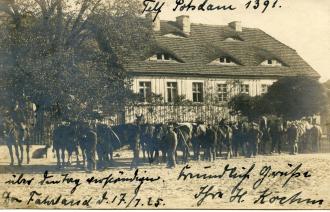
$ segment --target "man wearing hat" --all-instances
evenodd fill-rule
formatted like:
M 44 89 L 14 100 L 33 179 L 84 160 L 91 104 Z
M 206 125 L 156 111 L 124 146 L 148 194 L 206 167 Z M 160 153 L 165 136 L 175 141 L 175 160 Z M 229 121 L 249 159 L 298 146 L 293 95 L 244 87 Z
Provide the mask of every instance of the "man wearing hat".
M 315 118 L 312 123 L 313 125 L 311 129 L 310 135 L 311 139 L 311 143 L 313 152 L 315 153 L 319 152 L 320 148 L 320 146 L 322 135 L 322 131 L 321 127 L 317 124 Z
M 262 133 L 259 129 L 259 127 L 257 123 L 253 122 L 251 123 L 251 127 L 248 133 L 248 157 L 255 157 L 257 155 L 258 151 L 258 145 L 260 141 L 261 136 L 262 138 Z
M 290 146 L 290 154 L 297 154 L 298 152 L 298 129 L 295 122 L 291 122 L 293 123 L 290 123 L 288 128 L 287 131 L 287 136 L 288 142 Z
M 96 170 L 96 153 L 97 139 L 96 128 L 96 124 L 94 121 L 90 121 L 89 126 L 89 128 L 87 128 L 84 137 L 85 141 L 88 145 L 88 148 L 86 148 L 87 169 L 88 171 L 92 171 Z
M 175 158 L 175 154 L 178 141 L 177 139 L 177 135 L 174 131 L 174 127 L 173 123 L 169 123 L 168 126 L 168 131 L 165 137 L 165 143 L 169 144 L 168 145 L 167 151 L 168 159 L 167 164 L 167 168 L 174 168 L 176 165 Z

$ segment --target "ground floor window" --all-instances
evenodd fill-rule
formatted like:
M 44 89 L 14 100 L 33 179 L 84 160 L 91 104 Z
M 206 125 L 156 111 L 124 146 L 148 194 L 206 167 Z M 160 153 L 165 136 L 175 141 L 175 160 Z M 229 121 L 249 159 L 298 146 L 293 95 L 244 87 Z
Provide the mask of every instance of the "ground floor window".
M 144 82 L 139 82 L 139 94 L 141 98 L 142 103 L 143 102 L 147 102 L 148 101 L 148 97 L 152 96 L 151 95 L 151 82 L 149 81 L 142 81 Z
M 265 84 L 262 84 L 261 87 L 261 94 L 264 94 L 268 92 L 268 88 L 269 86 Z
M 167 82 L 167 101 L 169 102 L 173 102 L 171 103 L 175 102 L 175 98 L 176 99 L 178 95 L 177 82 Z
M 192 90 L 193 98 L 193 102 L 203 102 L 203 83 L 196 82 L 192 84 Z
M 247 84 L 243 84 L 241 85 L 240 86 L 240 93 L 244 94 L 248 94 L 249 95 L 250 90 L 250 86 Z
M 218 100 L 221 102 L 226 102 L 228 99 L 228 85 L 226 84 L 218 84 L 217 87 Z

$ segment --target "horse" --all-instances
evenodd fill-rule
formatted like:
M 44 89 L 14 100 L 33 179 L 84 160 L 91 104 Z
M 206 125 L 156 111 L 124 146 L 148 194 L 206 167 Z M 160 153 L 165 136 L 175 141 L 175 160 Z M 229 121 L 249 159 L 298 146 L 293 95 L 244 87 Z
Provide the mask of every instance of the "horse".
M 18 165 L 21 166 L 21 159 L 19 153 L 18 134 L 17 128 L 12 120 L 6 120 L 4 124 L 4 129 L 3 133 L 6 140 L 6 144 L 8 148 L 11 162 L 10 161 L 10 165 L 14 165 L 13 147 L 14 147 L 15 153 L 15 157 L 16 155 Z
M 143 158 L 146 158 L 145 153 L 147 153 L 147 157 L 150 164 L 154 161 L 155 142 L 154 137 L 155 126 L 154 126 L 150 124 L 145 124 L 141 125 L 141 145 L 143 154 Z
M 162 162 L 166 162 L 166 157 L 167 145 L 164 138 L 166 134 L 167 130 L 165 125 L 163 124 L 157 124 L 156 126 L 155 124 L 154 139 L 154 153 L 155 151 L 154 161 L 160 162 L 160 156 L 159 152 L 163 153 L 162 154 Z
M 30 133 L 29 128 L 25 125 L 23 121 L 16 122 L 14 119 L 10 118 L 2 120 L 2 127 L 1 125 L 2 131 L 2 136 L 6 141 L 7 146 L 9 151 L 10 158 L 11 160 L 10 165 L 14 165 L 14 159 L 13 146 L 14 148 L 15 154 L 19 165 L 23 164 L 24 153 L 24 149 L 23 145 L 26 145 L 27 165 L 28 164 L 30 163 L 30 143 L 29 141 L 30 137 Z
M 71 164 L 70 160 L 73 152 L 76 152 L 77 160 L 77 166 L 79 162 L 78 153 L 78 143 L 76 137 L 75 139 L 76 133 L 76 128 L 75 123 L 71 122 L 69 123 L 63 123 L 54 129 L 53 140 L 53 152 L 55 151 L 57 159 L 57 164 L 58 168 L 62 168 L 67 165 Z M 65 154 L 66 150 L 68 153 L 68 160 L 69 161 L 65 162 Z M 62 158 L 62 163 L 61 161 Z
M 96 130 L 93 129 L 97 127 L 94 125 L 88 126 L 87 123 L 82 123 L 79 129 L 80 131 L 78 135 L 79 137 L 78 142 L 79 140 L 79 146 L 81 147 L 82 151 L 84 167 L 85 169 L 85 159 L 87 159 L 87 170 L 91 172 L 92 171 L 93 171 L 97 168 L 96 159 L 95 154 L 96 156 L 97 141 L 97 137 Z
M 177 146 L 177 150 L 181 150 L 183 154 L 182 158 L 182 162 L 185 163 L 187 163 L 189 159 L 190 154 L 189 151 L 189 147 L 191 143 L 192 133 L 193 126 L 189 123 L 182 123 L 180 124 L 176 124 L 174 131 L 177 135 L 178 142 Z M 177 153 L 175 154 L 177 155 Z M 179 157 L 175 157 L 177 158 Z
M 207 147 L 206 141 L 207 143 L 206 132 L 206 127 L 205 125 L 201 123 L 196 123 L 198 124 L 193 124 L 193 129 L 191 142 L 192 144 L 194 154 L 194 158 L 195 160 L 199 160 L 200 158 L 200 149 L 203 148 L 205 149 L 206 145 Z M 205 158 L 205 153 L 204 156 Z
M 96 128 L 97 140 L 96 150 L 98 157 L 98 163 L 100 167 L 103 167 L 113 159 L 113 148 L 111 144 L 111 136 L 109 133 L 108 126 L 104 124 L 97 124 Z

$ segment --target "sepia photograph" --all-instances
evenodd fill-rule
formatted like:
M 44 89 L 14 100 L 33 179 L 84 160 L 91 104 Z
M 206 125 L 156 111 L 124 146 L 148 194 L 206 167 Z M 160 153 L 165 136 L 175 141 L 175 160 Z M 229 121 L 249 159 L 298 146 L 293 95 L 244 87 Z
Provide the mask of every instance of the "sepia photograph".
M 220 209 L 262 209 L 267 210 L 330 209 L 330 1 L 326 0 L 130 0 L 0 0 L 0 209 L 7 209 Z

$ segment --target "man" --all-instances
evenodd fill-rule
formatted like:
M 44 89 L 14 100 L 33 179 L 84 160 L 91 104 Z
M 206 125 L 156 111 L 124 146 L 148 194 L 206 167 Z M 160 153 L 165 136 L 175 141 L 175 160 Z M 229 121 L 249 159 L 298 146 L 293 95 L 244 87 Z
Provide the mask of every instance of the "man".
M 291 123 L 288 128 L 287 131 L 287 136 L 288 142 L 290 146 L 290 154 L 292 154 L 294 155 L 298 153 L 298 129 L 295 123 Z
M 251 123 L 251 127 L 248 133 L 248 141 L 249 139 L 248 146 L 248 157 L 255 157 L 257 155 L 258 149 L 258 145 L 260 141 L 261 136 L 262 138 L 262 133 L 259 129 L 259 125 L 253 122 Z
M 219 124 L 219 132 L 221 135 L 221 139 L 226 147 L 227 149 L 227 154 L 226 159 L 230 159 L 232 156 L 232 138 L 233 134 L 231 126 L 229 124 L 228 125 L 226 120 L 221 120 L 221 122 Z
M 178 144 L 177 134 L 174 132 L 174 128 L 173 124 L 169 124 L 168 127 L 168 131 L 165 137 L 165 143 L 169 144 L 168 145 L 167 153 L 168 159 L 167 164 L 167 168 L 175 168 L 176 164 L 175 156 L 177 144 Z
M 130 133 L 130 137 L 131 141 L 130 146 L 133 152 L 133 158 L 129 169 L 138 168 L 139 160 L 141 145 L 141 128 L 140 121 L 138 118 L 135 122 L 135 124 L 132 128 Z
M 259 153 L 262 154 L 266 155 L 268 153 L 267 149 L 270 138 L 269 137 L 269 133 L 268 122 L 267 118 L 263 116 L 260 120 L 259 122 L 259 126 L 261 133 L 262 131 L 262 136 L 259 145 Z
M 322 136 L 322 130 L 320 126 L 316 124 L 316 123 L 315 119 L 313 122 L 313 125 L 310 131 L 310 135 L 312 147 L 313 152 L 315 153 L 319 152 L 320 148 L 320 144 Z
M 96 170 L 96 152 L 97 140 L 96 127 L 95 123 L 91 122 L 89 126 L 90 127 L 86 129 L 86 133 L 84 137 L 87 145 L 88 143 L 88 148 L 86 148 L 87 167 L 87 170 L 91 172 L 95 170 Z
M 241 138 L 242 140 L 241 136 L 242 126 L 240 123 L 234 123 L 232 127 L 233 134 L 232 141 L 232 145 L 233 155 L 234 157 L 238 157 L 239 155 L 238 150 L 241 143 Z
M 275 153 L 277 146 L 277 150 L 279 154 L 281 154 L 282 140 L 282 138 L 284 130 L 283 125 L 279 119 L 278 119 L 275 121 L 276 122 L 271 124 L 269 131 L 271 137 L 272 143 L 272 148 L 271 153 Z
M 216 131 L 212 126 L 211 124 L 208 124 L 206 131 L 206 138 L 205 153 L 206 159 L 208 159 L 210 161 L 215 161 L 216 159 L 216 151 L 217 139 L 217 135 Z

